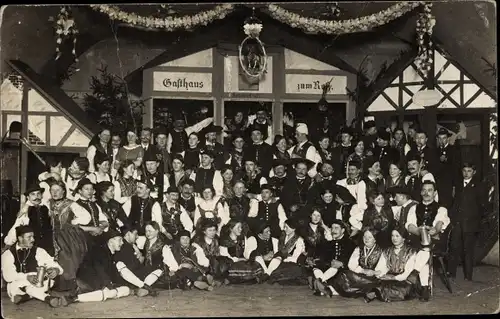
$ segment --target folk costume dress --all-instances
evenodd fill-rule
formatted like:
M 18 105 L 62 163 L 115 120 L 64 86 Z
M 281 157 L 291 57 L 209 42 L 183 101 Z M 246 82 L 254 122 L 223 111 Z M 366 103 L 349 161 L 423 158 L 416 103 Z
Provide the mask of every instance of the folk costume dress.
M 263 275 L 263 271 L 260 264 L 250 259 L 251 249 L 250 251 L 249 239 L 243 236 L 239 236 L 236 241 L 228 236 L 221 240 L 220 249 L 221 256 L 227 257 L 229 263 L 228 278 L 231 283 L 235 283 L 252 282 Z M 243 258 L 246 260 L 238 260 Z
M 174 276 L 170 277 L 169 281 L 176 284 L 181 289 L 188 286 L 189 281 L 192 282 L 199 280 L 207 274 L 210 265 L 208 260 L 203 252 L 203 250 L 192 245 L 184 247 L 177 242 L 170 247 L 164 246 L 163 250 L 164 262 L 167 267 L 166 273 L 175 272 Z M 187 268 L 179 268 L 183 264 L 189 264 L 193 266 L 191 269 Z
M 397 279 L 391 280 L 381 280 L 375 284 L 375 288 L 378 299 L 382 301 L 402 301 L 412 299 L 418 295 L 419 287 L 418 273 L 414 269 L 416 254 L 414 250 L 406 242 L 399 250 L 394 246 L 384 251 L 380 258 L 375 270 L 379 270 L 383 274 L 395 275 Z
M 365 270 L 375 270 L 383 251 L 383 249 L 379 245 L 375 244 L 372 248 L 368 248 L 363 245 L 356 247 L 351 256 L 348 263 L 348 269 L 342 271 L 331 281 L 331 285 L 340 296 L 350 298 L 363 297 L 366 292 L 370 290 L 373 283 L 379 280 L 374 276 L 368 276 L 362 272 Z
M 115 198 L 113 198 L 121 204 L 124 204 L 129 198 L 136 194 L 137 186 L 137 180 L 132 177 L 125 178 L 122 176 L 118 176 L 114 182 L 113 182 L 115 189 Z
M 157 237 L 152 239 L 146 239 L 146 240 L 142 249 L 142 253 L 144 257 L 144 266 L 147 270 L 147 272 L 162 271 L 162 275 L 159 279 L 155 284 L 158 286 L 166 287 L 164 286 L 167 281 L 166 278 L 167 275 L 164 262 L 163 263 L 164 257 L 163 250 L 166 245 L 167 237 L 160 232 Z
M 247 238 L 247 244 L 249 251 L 251 251 L 249 260 L 255 260 L 262 268 L 262 269 L 266 270 L 274 256 L 278 251 L 278 244 L 279 240 L 273 237 L 269 237 L 269 239 L 265 239 L 259 235 L 251 237 Z
M 193 245 L 196 249 L 200 249 L 203 253 L 205 257 L 209 260 L 209 265 L 208 274 L 210 274 L 217 280 L 224 280 L 227 276 L 227 272 L 229 268 L 230 264 L 226 257 L 220 255 L 220 247 L 218 238 L 209 239 L 202 236 L 194 239 Z
M 275 255 L 275 257 L 281 257 L 281 262 L 277 269 L 272 272 L 269 279 L 269 283 L 296 284 L 304 284 L 307 282 L 304 271 L 300 264 L 298 264 L 299 258 L 305 251 L 305 247 L 304 240 L 297 234 L 295 234 L 289 238 L 286 238 L 286 235 L 283 231 L 278 243 L 278 251 Z
M 227 205 L 225 208 L 218 200 L 212 199 L 207 201 L 201 199 L 196 208 L 193 221 L 196 229 L 200 228 L 203 222 L 203 220 L 208 219 L 213 221 L 218 227 L 218 233 L 220 233 L 220 229 L 229 221 L 229 214 L 227 209 Z
M 390 207 L 386 206 L 380 208 L 370 204 L 363 214 L 362 226 L 363 228 L 368 227 L 373 228 L 379 231 L 376 237 L 377 242 L 380 246 L 384 248 L 388 248 L 391 244 L 390 238 L 391 236 L 391 230 L 394 229 L 395 223 L 393 212 Z
M 193 223 L 186 210 L 178 202 L 173 205 L 165 201 L 161 206 L 162 210 L 162 216 L 163 226 L 168 233 L 175 237 L 180 231 L 185 230 L 192 234 L 193 230 Z
M 332 239 L 330 231 L 325 231 L 319 224 L 315 224 L 309 223 L 304 231 L 303 237 L 305 244 L 305 251 L 303 257 L 306 258 L 299 257 L 305 260 L 300 263 L 303 264 L 306 259 L 310 259 L 314 262 L 319 262 L 321 255 L 321 251 L 322 247 L 326 244 L 325 241 L 331 241 Z M 312 274 L 312 269 L 314 268 L 306 266 L 305 265 L 307 274 Z

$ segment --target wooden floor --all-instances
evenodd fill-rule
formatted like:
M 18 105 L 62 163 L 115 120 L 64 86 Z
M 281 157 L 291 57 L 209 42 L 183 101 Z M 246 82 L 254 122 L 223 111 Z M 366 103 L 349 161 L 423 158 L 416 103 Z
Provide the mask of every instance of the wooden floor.
M 226 286 L 212 292 L 192 291 L 161 291 L 159 296 L 155 298 L 150 297 L 140 298 L 134 296 L 116 300 L 109 300 L 103 303 L 73 304 L 65 308 L 53 309 L 41 302 L 32 300 L 20 306 L 13 305 L 4 292 L 2 296 L 2 315 L 6 318 L 30 319 L 35 318 L 80 318 L 101 317 L 114 318 L 137 317 L 190 316 L 308 316 L 312 315 L 325 316 L 360 315 L 412 315 L 435 314 L 481 314 L 498 312 L 500 291 L 500 268 L 489 266 L 481 266 L 476 269 L 474 274 L 476 282 L 466 282 L 460 277 L 453 283 L 454 293 L 450 294 L 441 283 L 437 282 L 433 298 L 430 302 L 424 303 L 416 300 L 386 304 L 376 301 L 366 305 L 361 299 L 348 299 L 340 297 L 327 298 L 313 296 L 311 291 L 306 287 L 292 287 L 272 286 L 267 284 L 244 286 Z

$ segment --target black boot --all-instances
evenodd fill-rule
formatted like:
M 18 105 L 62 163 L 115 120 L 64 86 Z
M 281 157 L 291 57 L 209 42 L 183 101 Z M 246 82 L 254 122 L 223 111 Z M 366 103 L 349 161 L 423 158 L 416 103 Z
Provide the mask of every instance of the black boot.
M 148 295 L 154 297 L 158 296 L 158 292 L 153 288 L 150 286 L 145 284 L 145 285 L 142 287 L 148 291 Z
M 422 290 L 419 300 L 424 302 L 428 302 L 430 299 L 430 287 L 428 286 L 424 286 L 423 285 Z
M 28 295 L 26 294 L 24 295 L 15 295 L 13 298 L 13 303 L 16 304 L 21 304 L 25 302 L 26 302 L 32 298 Z

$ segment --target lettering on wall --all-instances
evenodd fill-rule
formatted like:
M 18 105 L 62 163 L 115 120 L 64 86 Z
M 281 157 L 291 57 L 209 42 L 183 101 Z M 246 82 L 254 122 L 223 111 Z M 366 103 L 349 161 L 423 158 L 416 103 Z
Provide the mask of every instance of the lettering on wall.
M 328 81 L 332 80 L 330 89 L 328 94 L 346 95 L 347 77 L 339 75 L 340 76 L 305 74 L 286 74 L 286 93 L 297 94 L 322 94 L 322 85 Z
M 153 73 L 153 90 L 156 91 L 181 92 L 212 92 L 212 73 L 199 73 L 177 72 L 168 72 L 158 71 Z

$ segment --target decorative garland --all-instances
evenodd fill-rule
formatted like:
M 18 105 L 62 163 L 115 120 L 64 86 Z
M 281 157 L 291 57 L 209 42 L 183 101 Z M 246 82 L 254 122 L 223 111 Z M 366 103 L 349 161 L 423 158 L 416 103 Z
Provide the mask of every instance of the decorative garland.
M 56 41 L 56 50 L 57 54 L 55 59 L 57 60 L 61 57 L 62 53 L 60 50 L 60 46 L 64 40 L 69 38 L 73 38 L 73 46 L 72 53 L 74 57 L 75 62 L 78 62 L 78 59 L 76 55 L 76 45 L 78 30 L 75 21 L 72 16 L 70 10 L 63 6 L 58 14 L 55 26 L 57 36 Z
M 422 73 L 426 78 L 431 68 L 433 62 L 432 55 L 432 34 L 436 21 L 434 17 L 431 12 L 432 4 L 427 2 L 424 6 L 423 13 L 420 13 L 417 22 L 416 32 L 417 34 L 417 41 L 419 48 L 418 54 L 416 60 L 415 58 L 415 63 L 417 67 Z
M 309 33 L 342 34 L 368 31 L 376 27 L 386 24 L 421 6 L 425 2 L 420 1 L 416 2 L 402 2 L 394 5 L 387 9 L 371 15 L 359 18 L 338 21 L 315 19 L 317 18 L 307 18 L 284 9 L 274 4 L 271 4 L 267 6 L 271 16 L 280 22 L 285 23 L 295 28 L 299 28 Z
M 259 38 L 260 33 L 263 27 L 262 22 L 253 16 L 244 21 L 244 32 L 247 36 L 241 43 L 239 46 L 239 62 L 249 81 L 253 83 L 257 81 L 262 77 L 266 70 L 267 62 L 267 54 L 264 45 Z M 259 47 L 258 50 L 261 52 L 254 52 L 249 46 L 247 54 L 243 54 L 244 46 L 253 39 Z
M 97 5 L 91 5 L 91 8 L 107 15 L 112 20 L 116 20 L 135 26 L 151 29 L 163 29 L 167 31 L 171 31 L 179 29 L 191 29 L 200 25 L 207 25 L 215 20 L 224 19 L 228 14 L 234 10 L 234 5 L 227 2 L 226 4 L 218 5 L 213 9 L 190 16 L 176 17 L 157 18 L 139 15 L 135 13 L 129 13 L 122 10 L 116 6 L 106 5 L 101 4 Z

